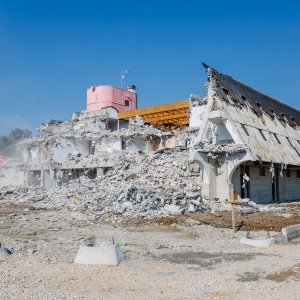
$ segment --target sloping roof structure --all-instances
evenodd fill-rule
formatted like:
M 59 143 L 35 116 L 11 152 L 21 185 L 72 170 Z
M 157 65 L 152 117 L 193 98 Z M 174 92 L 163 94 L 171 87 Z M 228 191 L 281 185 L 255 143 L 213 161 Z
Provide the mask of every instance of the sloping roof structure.
M 238 133 L 244 144 L 248 146 L 248 150 L 252 154 L 253 160 L 278 163 L 279 164 L 300 165 L 300 113 L 299 111 L 263 94 L 232 78 L 219 72 L 215 69 L 203 64 L 210 74 L 209 81 L 210 88 L 215 92 L 215 97 L 219 103 L 220 109 L 223 110 L 227 117 L 232 123 L 235 129 Z
M 272 117 L 276 115 L 278 119 L 288 121 L 292 126 L 296 125 L 300 125 L 300 111 L 259 92 L 227 75 L 221 73 L 215 69 L 203 63 L 203 65 L 216 79 L 220 87 L 224 92 L 229 94 L 233 99 L 243 105 L 247 102 L 256 113 L 260 116 L 264 112 Z

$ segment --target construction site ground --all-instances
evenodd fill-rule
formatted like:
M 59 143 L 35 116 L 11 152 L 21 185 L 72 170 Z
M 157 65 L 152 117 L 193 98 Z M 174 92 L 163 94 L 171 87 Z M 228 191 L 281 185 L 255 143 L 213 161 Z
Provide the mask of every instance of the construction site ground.
M 0 204 L 0 240 L 3 245 L 10 248 L 14 254 L 4 259 L 0 259 L 0 299 L 7 299 L 299 299 L 300 287 L 300 241 L 273 245 L 269 248 L 255 248 L 239 244 L 240 238 L 246 236 L 246 230 L 250 230 L 254 236 L 267 236 L 267 230 L 272 236 L 284 226 L 300 223 L 300 205 L 294 204 L 279 212 L 260 212 L 241 215 L 237 213 L 237 224 L 240 229 L 234 236 L 231 228 L 231 212 L 205 213 L 197 213 L 175 217 L 164 217 L 148 220 L 137 219 L 133 220 L 121 218 L 114 222 L 92 221 L 83 213 L 66 210 L 47 210 L 35 209 L 30 205 Z M 115 242 L 121 243 L 127 258 L 117 266 L 75 265 L 73 262 L 80 244 L 94 234 L 99 241 L 108 241 L 113 238 Z

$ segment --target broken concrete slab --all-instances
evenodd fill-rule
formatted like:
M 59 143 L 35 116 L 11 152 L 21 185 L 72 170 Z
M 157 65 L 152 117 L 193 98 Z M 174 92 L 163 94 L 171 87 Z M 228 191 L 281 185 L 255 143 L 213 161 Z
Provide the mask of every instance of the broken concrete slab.
M 169 214 L 172 215 L 179 215 L 183 214 L 183 212 L 184 210 L 177 205 L 172 204 L 168 205 L 168 204 L 164 206 L 165 211 Z
M 287 226 L 289 227 L 282 228 L 282 236 L 289 240 L 296 238 L 300 236 L 300 224 L 296 224 L 298 225 Z
M 74 263 L 79 264 L 85 264 L 106 265 L 118 265 L 125 257 L 125 255 L 121 248 L 118 246 L 109 242 L 99 242 L 89 245 L 81 245 L 75 258 Z
M 268 247 L 274 244 L 275 243 L 275 239 L 272 237 L 270 238 L 259 238 L 255 239 L 249 238 L 242 238 L 240 239 L 240 243 L 244 245 L 247 245 L 260 248 Z

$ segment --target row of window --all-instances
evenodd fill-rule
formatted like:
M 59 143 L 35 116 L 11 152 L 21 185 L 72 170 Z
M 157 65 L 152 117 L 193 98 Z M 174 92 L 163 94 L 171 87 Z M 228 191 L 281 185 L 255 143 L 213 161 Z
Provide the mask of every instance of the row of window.
M 284 115 L 286 114 L 281 112 L 280 115 L 281 116 L 280 119 L 285 121 L 285 118 L 289 123 L 288 119 L 288 116 Z M 275 111 L 271 106 L 269 109 L 271 113 L 272 118 L 274 118 Z M 256 104 L 261 110 L 261 103 L 257 101 L 256 100 Z M 296 123 L 296 121 L 294 117 L 292 116 L 290 116 L 291 120 L 295 123 Z M 230 92 L 227 89 L 223 88 L 223 91 L 227 94 Z M 245 101 L 246 101 L 246 97 L 243 95 L 241 95 L 241 98 Z M 277 114 L 279 117 L 278 113 Z
M 259 168 L 259 176 L 266 176 L 266 167 L 262 165 L 260 165 Z M 291 169 L 286 169 L 285 172 L 287 178 L 290 178 L 291 176 Z M 300 178 L 300 170 L 296 170 L 296 177 L 299 178 Z
M 298 156 L 300 156 L 300 152 L 299 151 L 292 143 L 289 137 L 286 137 L 287 140 L 292 148 L 297 152 Z M 250 135 L 245 125 L 246 124 L 241 124 L 241 126 L 248 137 L 249 135 L 250 137 Z M 258 129 L 259 132 L 262 137 L 266 142 L 267 140 L 267 139 L 262 129 Z M 273 134 L 275 138 L 279 145 L 280 143 L 281 145 L 281 142 L 278 137 L 276 133 L 273 133 Z M 297 140 L 297 141 L 300 146 L 300 140 Z

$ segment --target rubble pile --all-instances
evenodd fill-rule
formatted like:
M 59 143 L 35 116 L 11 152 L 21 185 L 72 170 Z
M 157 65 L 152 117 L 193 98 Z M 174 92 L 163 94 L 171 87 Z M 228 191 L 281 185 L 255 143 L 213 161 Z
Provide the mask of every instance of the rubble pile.
M 99 215 L 116 214 L 132 217 L 152 217 L 164 215 L 178 215 L 186 212 L 205 211 L 211 210 L 211 201 L 202 199 L 200 185 L 200 166 L 187 160 L 187 151 L 173 150 L 158 151 L 152 156 L 144 154 L 133 154 L 129 152 L 116 153 L 112 155 L 122 155 L 122 159 L 118 159 L 118 164 L 113 168 L 107 168 L 102 175 L 97 175 L 89 169 L 77 178 L 70 181 L 61 186 L 47 190 L 34 186 L 30 186 L 12 190 L 9 196 L 12 201 L 34 203 L 35 206 L 51 209 L 67 208 L 78 211 L 94 212 Z
M 209 153 L 209 156 L 213 156 L 218 157 L 218 155 L 223 154 L 229 155 L 230 154 L 246 152 L 247 147 L 243 144 L 236 143 L 222 144 L 209 144 L 201 143 L 201 142 L 194 145 L 195 150 L 196 149 L 202 151 L 200 152 Z
M 40 134 L 39 136 L 30 140 L 28 138 L 27 143 L 35 140 L 39 141 L 55 137 L 56 138 L 77 138 L 81 139 L 92 138 L 100 139 L 104 137 L 124 137 L 137 136 L 139 135 L 144 136 L 148 136 L 152 135 L 156 136 L 169 135 L 161 130 L 156 128 L 151 125 L 144 125 L 143 123 L 139 122 L 139 118 L 132 119 L 128 127 L 126 128 L 121 128 L 118 130 L 110 128 L 107 115 L 101 115 L 93 118 L 82 117 L 74 118 L 70 120 L 62 122 L 53 120 L 48 123 L 41 126 L 39 130 Z

